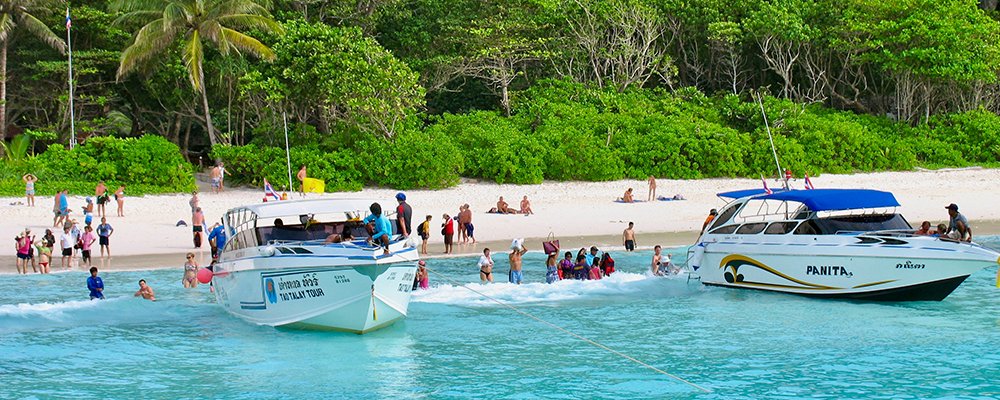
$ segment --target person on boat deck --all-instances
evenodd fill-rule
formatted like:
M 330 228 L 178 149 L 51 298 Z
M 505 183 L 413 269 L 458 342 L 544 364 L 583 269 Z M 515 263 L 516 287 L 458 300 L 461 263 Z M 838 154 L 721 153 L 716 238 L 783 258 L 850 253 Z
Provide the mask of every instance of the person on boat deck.
M 634 202 L 633 193 L 632 195 L 633 189 L 634 188 L 628 188 L 625 192 L 623 196 L 624 197 L 619 198 L 620 201 L 626 203 L 632 203 Z
M 392 231 L 392 227 L 388 219 L 382 215 L 382 209 L 380 204 L 376 202 L 370 206 L 370 210 L 371 214 L 364 219 L 362 223 L 366 224 L 374 222 L 374 231 L 370 239 L 371 243 L 380 242 L 384 248 L 384 254 L 388 256 L 389 252 L 390 235 Z
M 931 235 L 932 231 L 930 229 L 932 224 L 928 221 L 923 221 L 919 229 L 914 232 L 915 235 Z
M 932 231 L 930 236 L 935 237 L 940 237 L 945 234 L 946 234 L 947 230 L 947 226 L 946 225 L 942 223 L 937 225 L 937 229 L 936 231 Z
M 947 237 L 960 241 L 971 242 L 972 238 L 972 230 L 966 217 L 958 212 L 958 206 L 953 203 L 946 207 L 950 218 L 947 233 Z
M 340 243 L 345 242 L 349 242 L 353 240 L 353 235 L 352 231 L 353 229 L 350 223 L 344 223 L 341 233 L 335 233 L 330 235 L 325 239 L 324 244 Z
M 718 212 L 715 208 L 711 209 L 709 214 L 703 224 L 703 226 L 701 232 L 704 233 L 705 229 L 712 223 L 717 216 Z

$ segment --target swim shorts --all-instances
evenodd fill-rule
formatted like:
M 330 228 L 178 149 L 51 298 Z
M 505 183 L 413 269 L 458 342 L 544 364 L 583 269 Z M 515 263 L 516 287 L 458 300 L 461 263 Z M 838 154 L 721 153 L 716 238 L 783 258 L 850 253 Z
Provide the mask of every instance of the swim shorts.
M 194 225 L 196 226 L 192 226 L 192 231 L 195 233 L 199 232 L 203 232 L 203 226 L 199 225 Z
M 91 259 L 91 251 L 89 250 L 83 250 L 81 251 L 82 255 L 82 260 L 85 261 L 90 261 Z
M 510 270 L 509 273 L 509 282 L 512 283 L 520 284 L 522 282 L 523 278 L 523 271 L 518 271 Z
M 452 244 L 453 242 L 453 234 L 447 234 L 445 235 L 444 236 L 444 243 L 447 244 Z
M 98 196 L 97 199 L 97 203 L 98 205 L 102 205 L 106 203 L 107 202 L 109 198 L 107 194 L 103 194 L 105 195 Z
M 211 184 L 213 188 L 219 188 L 220 186 L 220 179 L 218 178 L 212 178 L 211 180 Z
M 635 243 L 634 240 L 626 240 L 624 244 L 625 244 L 625 249 L 628 251 L 634 251 L 635 247 Z
M 63 248 L 62 251 L 62 255 L 65 256 L 72 256 L 72 254 L 73 248 Z
M 109 237 L 107 236 L 99 236 L 99 245 L 106 246 L 110 245 L 109 244 Z
M 467 233 L 467 236 L 472 237 L 473 237 L 474 227 L 472 223 L 471 222 L 465 224 L 465 228 Z
M 31 258 L 32 257 L 27 254 L 17 253 L 17 258 L 21 259 L 26 260 Z

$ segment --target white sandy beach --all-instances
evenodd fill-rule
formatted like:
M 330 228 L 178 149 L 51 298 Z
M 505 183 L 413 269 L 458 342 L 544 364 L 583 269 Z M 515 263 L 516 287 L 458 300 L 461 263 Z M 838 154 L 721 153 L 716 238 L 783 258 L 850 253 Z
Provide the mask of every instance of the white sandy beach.
M 646 181 L 580 182 L 548 182 L 537 185 L 500 185 L 492 183 L 465 182 L 453 188 L 441 190 L 414 190 L 405 192 L 414 212 L 415 226 L 427 215 L 432 215 L 432 252 L 440 252 L 442 239 L 439 233 L 442 214 L 457 215 L 459 204 L 471 204 L 476 238 L 490 246 L 518 237 L 537 239 L 552 233 L 558 238 L 599 237 L 594 243 L 621 245 L 619 238 L 628 221 L 635 221 L 639 245 L 651 246 L 650 240 L 664 241 L 664 245 L 677 245 L 688 242 L 700 228 L 709 209 L 721 207 L 725 202 L 715 196 L 718 192 L 762 187 L 759 179 L 661 180 L 656 194 L 663 196 L 684 195 L 685 201 L 658 201 L 624 204 L 613 202 L 629 187 L 635 188 L 635 199 L 647 199 Z M 1000 191 L 993 185 L 1000 181 L 1000 169 L 965 169 L 955 170 L 829 175 L 811 178 L 817 188 L 869 188 L 893 192 L 901 204 L 900 212 L 915 226 L 925 219 L 935 224 L 947 221 L 946 204 L 957 203 L 978 234 L 996 233 L 1000 210 L 996 205 Z M 179 219 L 190 223 L 189 194 L 126 197 L 124 217 L 114 217 L 114 203 L 108 205 L 108 221 L 116 229 L 110 243 L 114 254 L 134 260 L 121 267 L 180 265 L 184 259 L 179 254 L 193 250 L 190 227 L 175 227 Z M 34 235 L 41 235 L 52 223 L 52 196 L 36 197 L 37 206 L 8 205 L 13 202 L 23 202 L 25 198 L 3 198 L 0 216 L 5 222 L 0 233 L 12 239 L 23 227 L 30 227 Z M 232 207 L 261 201 L 263 190 L 243 188 L 216 194 L 205 192 L 200 194 L 202 208 L 210 225 Z M 306 197 L 356 198 L 377 199 L 386 208 L 393 208 L 397 190 L 368 188 L 360 192 L 311 194 Z M 536 214 L 531 216 L 486 214 L 501 195 L 515 209 L 526 194 Z M 70 203 L 74 217 L 82 220 L 81 208 L 87 194 L 70 193 Z M 1 272 L 14 272 L 13 248 L 10 257 L 0 257 Z M 456 246 L 456 252 L 469 253 L 481 251 L 481 246 Z M 529 247 L 540 247 L 536 240 L 528 242 Z M 137 263 L 141 257 L 156 261 Z M 672 232 L 686 232 L 682 235 L 664 235 Z M 792 184 L 801 189 L 801 179 Z M 776 182 L 768 182 L 772 188 L 779 186 Z

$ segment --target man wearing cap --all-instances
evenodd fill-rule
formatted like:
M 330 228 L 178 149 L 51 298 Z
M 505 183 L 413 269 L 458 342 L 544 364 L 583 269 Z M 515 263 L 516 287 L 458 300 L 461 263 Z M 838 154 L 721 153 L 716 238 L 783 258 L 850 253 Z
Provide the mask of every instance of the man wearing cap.
M 588 266 L 593 265 L 593 264 L 595 257 L 597 257 L 599 249 L 595 246 L 592 246 L 589 253 L 585 254 L 586 260 Z
M 409 204 L 406 203 L 406 197 L 404 193 L 400 192 L 395 195 L 398 202 L 396 210 L 397 218 L 397 231 L 404 237 L 408 237 L 411 231 L 411 223 L 412 209 Z
M 972 234 L 967 218 L 965 216 L 958 212 L 958 206 L 953 203 L 946 207 L 950 218 L 947 235 L 947 237 L 961 241 L 971 242 Z

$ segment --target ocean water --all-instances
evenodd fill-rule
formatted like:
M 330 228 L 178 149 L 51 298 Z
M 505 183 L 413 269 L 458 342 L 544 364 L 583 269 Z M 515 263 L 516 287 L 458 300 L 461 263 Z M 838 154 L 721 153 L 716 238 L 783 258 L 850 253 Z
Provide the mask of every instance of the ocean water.
M 996 265 L 973 275 L 943 302 L 883 303 L 819 300 L 772 293 L 705 287 L 696 281 L 648 277 L 643 274 L 651 252 L 616 253 L 619 274 L 601 281 L 567 281 L 546 285 L 541 254 L 526 255 L 526 285 L 479 284 L 475 258 L 430 259 L 432 289 L 416 293 L 407 319 L 388 328 L 362 336 L 344 333 L 286 330 L 251 325 L 225 313 L 205 286 L 189 291 L 180 286 L 181 269 L 102 273 L 108 301 L 88 301 L 84 272 L 0 277 L 0 398 L 297 398 L 558 399 L 643 398 L 751 399 L 770 398 L 888 398 L 893 399 L 1000 398 L 1000 291 L 994 284 Z M 444 279 L 446 277 L 712 391 L 707 393 L 549 327 Z M 138 279 L 146 279 L 157 293 L 157 303 L 132 298 Z M 986 238 L 987 245 L 1000 248 L 1000 238 Z M 504 269 L 503 255 L 496 255 L 498 270 Z

